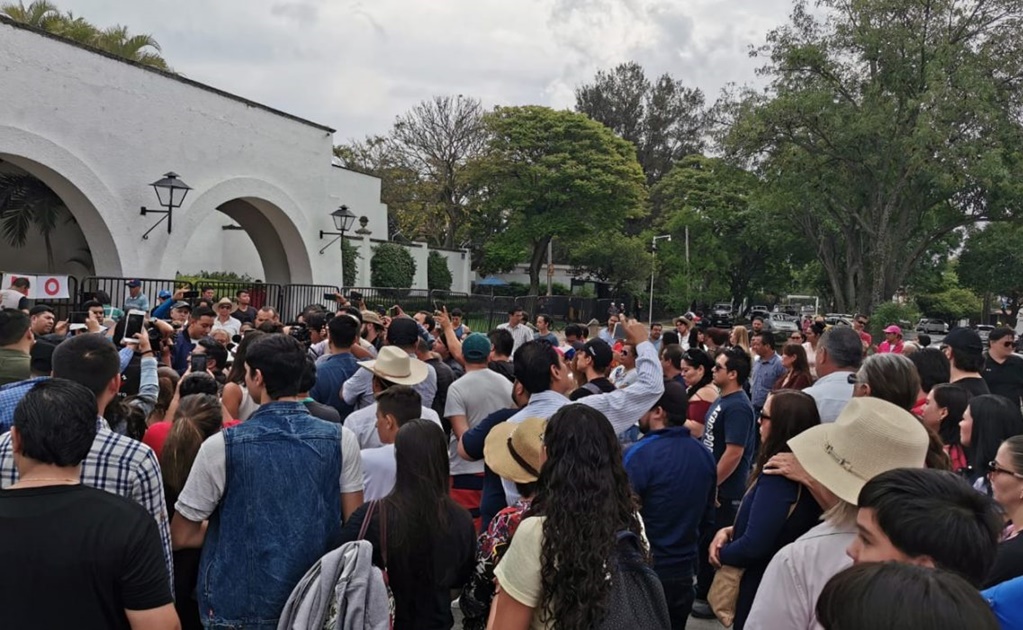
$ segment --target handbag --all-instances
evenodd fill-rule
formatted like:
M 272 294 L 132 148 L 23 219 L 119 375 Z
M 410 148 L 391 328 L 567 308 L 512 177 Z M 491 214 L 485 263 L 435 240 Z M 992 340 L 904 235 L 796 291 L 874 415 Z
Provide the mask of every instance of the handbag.
M 736 612 L 741 580 L 746 569 L 727 565 L 722 565 L 716 572 L 706 600 L 717 618 L 724 626 L 729 627 L 733 625 Z M 797 491 L 797 497 L 788 510 L 786 520 L 791 516 L 800 500 L 803 488 L 800 484 Z
M 390 586 L 387 566 L 388 562 L 387 557 L 387 530 L 386 507 L 381 501 L 371 501 L 367 510 L 360 529 L 358 540 L 365 540 L 365 535 L 374 512 L 378 504 L 380 505 L 380 516 L 379 520 L 380 530 L 380 550 L 383 563 L 381 570 L 383 581 L 387 593 L 389 612 L 390 626 L 393 630 L 394 625 L 395 605 L 393 594 Z

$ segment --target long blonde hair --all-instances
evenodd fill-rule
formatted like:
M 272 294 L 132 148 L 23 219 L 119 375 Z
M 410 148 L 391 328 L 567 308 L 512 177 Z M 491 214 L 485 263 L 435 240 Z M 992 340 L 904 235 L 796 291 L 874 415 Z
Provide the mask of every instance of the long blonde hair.
M 735 341 L 734 345 L 743 348 L 747 354 L 751 354 L 748 331 L 743 325 L 737 325 L 732 330 L 732 335 L 734 335 Z
M 176 411 L 171 429 L 165 441 L 159 458 L 163 474 L 165 489 L 173 495 L 180 493 L 189 474 L 200 446 L 206 439 L 220 430 L 223 418 L 221 404 L 217 396 L 209 394 L 192 394 L 181 399 Z

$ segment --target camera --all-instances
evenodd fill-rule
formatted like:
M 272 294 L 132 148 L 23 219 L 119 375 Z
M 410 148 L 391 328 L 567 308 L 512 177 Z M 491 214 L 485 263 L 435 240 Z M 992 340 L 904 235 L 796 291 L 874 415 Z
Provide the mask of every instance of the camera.
M 292 322 L 285 325 L 289 331 L 290 336 L 294 338 L 301 343 L 305 345 L 311 345 L 311 332 L 307 325 L 301 322 Z

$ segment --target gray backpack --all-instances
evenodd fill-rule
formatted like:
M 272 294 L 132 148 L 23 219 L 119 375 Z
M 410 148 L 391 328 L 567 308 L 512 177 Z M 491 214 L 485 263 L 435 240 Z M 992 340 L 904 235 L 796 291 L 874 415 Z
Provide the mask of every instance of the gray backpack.
M 390 630 L 390 615 L 388 593 L 381 570 L 372 564 L 373 545 L 364 539 L 347 543 L 323 556 L 303 577 L 293 590 L 283 610 L 277 626 L 277 630 Z

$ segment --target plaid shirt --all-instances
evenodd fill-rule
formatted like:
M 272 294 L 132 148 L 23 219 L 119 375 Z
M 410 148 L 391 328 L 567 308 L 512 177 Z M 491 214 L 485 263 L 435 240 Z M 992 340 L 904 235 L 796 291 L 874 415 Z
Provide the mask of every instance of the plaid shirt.
M 82 463 L 80 480 L 83 484 L 134 500 L 149 512 L 156 520 L 160 533 L 171 586 L 173 587 L 173 566 L 168 516 L 163 489 L 161 469 L 156 456 L 150 447 L 133 439 L 114 433 L 103 418 L 97 418 L 97 435 L 88 454 Z M 0 487 L 7 488 L 17 482 L 19 476 L 14 462 L 9 431 L 0 437 Z

